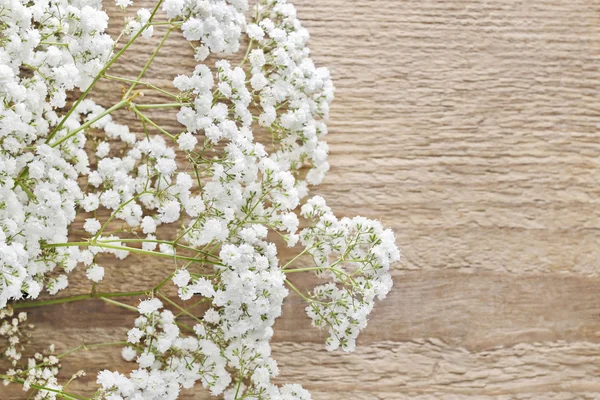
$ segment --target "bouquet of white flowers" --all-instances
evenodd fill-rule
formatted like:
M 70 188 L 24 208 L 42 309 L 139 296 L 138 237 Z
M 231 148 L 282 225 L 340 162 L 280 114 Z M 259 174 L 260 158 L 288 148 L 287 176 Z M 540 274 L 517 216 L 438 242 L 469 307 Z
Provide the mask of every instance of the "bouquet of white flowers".
M 22 364 L 20 337 L 24 335 L 26 314 L 14 310 L 96 297 L 137 314 L 124 342 L 81 345 L 73 350 L 120 344 L 124 358 L 136 364 L 128 375 L 106 370 L 98 374 L 96 399 L 176 399 L 181 391 L 201 382 L 214 395 L 224 394 L 225 399 L 308 399 L 311 395 L 297 384 L 278 386 L 270 382 L 279 370 L 269 348 L 273 325 L 291 288 L 307 303 L 306 310 L 315 327 L 328 330 L 327 349 L 352 351 L 376 299 L 383 299 L 392 287 L 389 266 L 400 257 L 392 232 L 363 217 L 337 219 L 321 197 L 307 198 L 310 185 L 319 185 L 328 169 L 325 122 L 335 91 L 327 69 L 314 67 L 307 44 L 309 36 L 297 18 L 294 6 L 285 0 L 263 0 L 251 8 L 245 0 L 158 0 L 152 9 L 140 8 L 134 18 L 128 18 L 116 39 L 105 33 L 109 22 L 100 0 L 0 0 L 0 325 L 0 361 L 10 364 L 0 372 L 4 384 L 20 384 L 36 398 L 85 399 L 69 392 L 57 378 L 60 356 L 37 354 Z M 127 293 L 99 292 L 105 270 L 96 260 L 101 253 L 112 253 L 119 261 L 138 254 L 163 258 L 165 279 L 146 290 Z M 145 74 L 169 36 L 178 32 L 194 47 L 197 66 L 191 75 L 178 75 L 170 88 L 160 88 L 144 80 Z M 145 40 L 159 33 L 163 37 L 135 79 L 110 74 L 112 65 L 138 40 Z M 33 301 L 44 290 L 55 296 L 68 285 L 68 274 L 81 263 L 92 285 L 91 294 Z M 99 105 L 92 100 L 96 84 L 104 79 L 129 86 L 117 104 Z M 181 131 L 168 131 L 150 117 L 147 110 L 176 109 Z M 328 281 L 306 292 L 293 285 L 293 275 L 314 272 Z M 241 63 L 206 61 L 209 56 L 240 51 L 241 43 L 248 43 Z M 115 110 L 125 110 L 136 115 L 140 126 L 122 125 L 111 116 Z M 292 261 L 279 263 L 276 244 L 300 248 Z M 69 226 L 77 218 L 84 218 L 85 237 L 70 241 Z M 165 99 L 164 103 L 143 103 L 143 91 Z M 143 298 L 137 308 L 114 299 L 121 297 Z M 264 144 L 256 140 L 252 132 L 265 132 L 269 138 Z M 175 285 L 179 298 L 166 295 L 165 285 Z M 115 0 L 122 9 L 133 5 L 131 0 Z M 160 227 L 174 224 L 168 236 Z M 272 240 L 269 232 L 279 234 L 282 240 Z

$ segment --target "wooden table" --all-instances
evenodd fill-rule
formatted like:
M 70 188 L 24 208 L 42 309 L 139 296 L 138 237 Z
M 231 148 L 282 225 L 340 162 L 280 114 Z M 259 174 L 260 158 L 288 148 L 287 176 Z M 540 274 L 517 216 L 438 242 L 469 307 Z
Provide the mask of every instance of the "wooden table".
M 332 71 L 338 91 L 331 114 L 329 143 L 332 168 L 323 185 L 316 189 L 340 216 L 360 215 L 380 219 L 395 230 L 404 260 L 393 271 L 395 286 L 387 300 L 379 304 L 354 354 L 328 353 L 323 346 L 324 335 L 310 327 L 299 296 L 290 295 L 272 345 L 281 370 L 281 382 L 298 382 L 312 391 L 315 400 L 415 399 L 600 399 L 600 140 L 598 133 L 600 106 L 600 2 L 591 0 L 318 0 L 295 0 L 300 16 L 311 33 L 314 60 Z M 85 342 L 120 340 L 131 325 L 131 315 L 97 300 L 31 310 L 35 344 L 56 343 L 58 352 Z M 125 268 L 107 260 L 105 290 L 132 290 L 153 286 L 161 274 L 158 260 L 132 258 Z M 65 377 L 85 367 L 89 375 L 73 384 L 72 391 L 92 393 L 97 369 L 124 367 L 117 349 L 81 353 L 64 361 Z M 162 53 L 148 74 L 156 84 L 168 85 L 176 72 L 192 70 L 189 46 L 179 38 L 169 39 L 175 49 Z M 147 51 L 138 46 L 133 62 L 115 67 L 119 73 L 134 75 L 145 61 Z M 114 85 L 102 84 L 95 99 L 106 107 L 121 95 Z M 71 277 L 72 286 L 64 295 L 90 292 L 82 269 Z M 21 392 L 0 390 L 0 399 L 23 399 Z M 104 1 L 112 16 L 119 18 L 113 0 Z M 208 398 L 202 387 L 191 398 Z M 165 125 L 178 126 L 162 114 Z

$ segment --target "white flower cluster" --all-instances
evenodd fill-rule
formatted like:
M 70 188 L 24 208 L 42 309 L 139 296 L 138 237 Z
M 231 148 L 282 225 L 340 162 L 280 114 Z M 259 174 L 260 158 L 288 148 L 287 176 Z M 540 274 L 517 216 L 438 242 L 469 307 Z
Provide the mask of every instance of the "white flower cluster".
M 306 45 L 309 38 L 308 32 L 297 19 L 295 6 L 285 1 L 267 0 L 256 12 L 263 17 L 247 27 L 248 36 L 259 46 L 250 52 L 248 57 L 251 65 L 250 84 L 258 99 L 254 104 L 260 111 L 259 124 L 270 132 L 278 144 L 277 152 L 273 156 L 284 169 L 297 173 L 307 162 L 312 166 L 306 177 L 308 183 L 315 185 L 320 184 L 329 168 L 327 161 L 328 146 L 322 139 L 327 133 L 327 127 L 321 119 L 328 117 L 330 104 L 334 96 L 334 88 L 327 68 L 316 68 L 311 58 L 309 49 Z
M 199 61 L 204 61 L 212 53 L 234 53 L 238 51 L 240 46 L 240 37 L 245 25 L 245 18 L 244 14 L 248 9 L 248 0 L 165 0 L 162 7 L 167 16 L 174 21 L 180 22 L 183 35 L 188 41 L 200 43 L 195 48 L 195 58 Z
M 168 277 L 142 294 L 149 296 L 135 310 L 140 314 L 129 333 L 122 357 L 138 365 L 129 375 L 106 370 L 99 373 L 97 398 L 111 400 L 175 399 L 198 382 L 224 399 L 310 399 L 310 394 L 299 385 L 276 386 L 271 380 L 280 372 L 269 347 L 274 325 L 290 288 L 304 299 L 314 326 L 330 330 L 326 348 L 352 351 L 376 299 L 383 299 L 391 288 L 390 265 L 400 257 L 392 231 L 362 217 L 337 219 L 319 196 L 305 201 L 310 185 L 320 184 L 328 170 L 325 121 L 335 91 L 327 68 L 316 68 L 307 45 L 309 35 L 298 20 L 294 6 L 285 0 L 262 0 L 251 12 L 254 19 L 247 24 L 245 14 L 249 8 L 246 0 L 160 0 L 153 9 L 138 9 L 135 18 L 127 20 L 120 36 L 130 39 L 115 53 L 113 40 L 103 33 L 108 21 L 96 0 L 50 0 L 38 2 L 0 0 L 0 216 L 0 311 L 9 300 L 37 297 L 44 287 L 52 296 L 68 285 L 67 273 L 82 263 L 96 299 L 106 271 L 99 263 L 99 254 L 110 253 L 119 259 L 138 254 L 166 259 Z M 212 65 L 199 63 L 191 74 L 179 74 L 167 90 L 143 81 L 144 69 L 136 80 L 107 74 L 108 69 L 138 37 L 148 38 L 163 28 L 180 33 L 195 49 L 198 63 L 213 54 L 238 52 L 243 38 L 250 43 L 239 65 L 221 59 Z M 132 84 L 118 104 L 101 106 L 87 97 L 101 78 Z M 291 282 L 293 274 L 310 271 L 326 275 L 331 281 L 304 294 Z M 149 117 L 146 109 L 176 108 L 181 131 L 169 132 Z M 32 366 L 37 384 L 50 396 L 62 390 L 51 374 L 35 375 L 56 363 L 46 358 L 41 366 Z M 288 247 L 302 246 L 301 255 L 281 266 L 272 233 L 279 235 Z M 122 125 L 110 114 L 119 109 L 130 111 L 140 120 L 140 127 Z M 78 214 L 83 219 L 83 238 L 69 242 L 68 227 Z M 169 97 L 174 103 L 144 105 L 142 91 Z M 180 298 L 171 300 L 161 288 L 172 282 Z M 81 96 L 67 105 L 67 92 L 78 88 Z M 315 266 L 301 266 L 302 254 L 311 255 Z M 298 209 L 302 203 L 300 215 L 309 225 L 299 232 Z M 115 0 L 118 7 L 131 7 L 131 0 Z M 132 306 L 105 297 L 110 302 L 132 310 Z M 19 374 L 8 375 L 7 381 L 20 382 Z M 262 144 L 254 134 L 269 133 Z
M 194 364 L 193 357 L 189 352 L 191 348 L 189 341 L 179 338 L 179 329 L 175 323 L 175 317 L 171 311 L 165 310 L 158 312 L 164 307 L 158 299 L 151 299 L 140 303 L 138 309 L 142 315 L 135 320 L 135 327 L 128 332 L 128 341 L 132 345 L 123 349 L 122 356 L 129 361 L 136 360 L 140 368 L 131 373 L 130 379 L 117 372 L 103 371 L 98 375 L 97 382 L 101 385 L 104 397 L 108 399 L 176 399 L 181 387 L 190 388 L 198 378 L 197 365 L 193 368 L 187 367 Z M 142 344 L 144 348 L 144 352 L 138 355 L 137 349 Z M 163 365 L 162 361 L 168 358 L 168 365 Z
M 66 92 L 75 89 L 85 90 L 97 77 L 112 52 L 113 40 L 104 33 L 109 17 L 91 2 L 56 0 L 37 2 L 17 0 L 1 0 L 0 5 L 0 258 L 0 307 L 4 306 L 8 299 L 20 299 L 24 293 L 32 297 L 37 297 L 45 281 L 52 294 L 67 286 L 66 275 L 59 273 L 70 271 L 75 265 L 68 249 L 42 250 L 41 243 L 66 242 L 68 225 L 75 219 L 75 203 L 82 195 L 76 178 L 87 171 L 88 156 L 83 148 L 85 138 L 62 151 L 48 145 L 55 129 L 75 129 L 79 123 L 76 115 L 62 114 L 56 110 L 66 105 Z M 50 278 L 48 274 L 54 271 L 55 276 Z
M 44 399 L 55 400 L 62 389 L 62 385 L 58 384 L 57 376 L 60 368 L 59 359 L 53 355 L 54 346 L 50 346 L 46 355 L 36 353 L 28 359 L 26 364 L 22 366 L 22 350 L 23 346 L 22 339 L 26 338 L 26 330 L 32 326 L 25 325 L 27 314 L 22 312 L 15 316 L 12 308 L 0 309 L 0 354 L 0 358 L 8 361 L 10 366 L 3 381 L 6 386 L 13 379 L 17 379 L 22 383 L 24 390 L 35 389 L 36 395 L 29 398 L 37 400 Z
M 327 348 L 332 351 L 340 347 L 346 351 L 354 350 L 359 332 L 366 327 L 368 316 L 373 308 L 375 298 L 384 299 L 392 287 L 392 280 L 388 272 L 391 264 L 400 259 L 400 254 L 395 244 L 395 238 L 391 229 L 384 230 L 379 222 L 360 217 L 336 219 L 322 197 L 316 196 L 302 206 L 302 215 L 313 223 L 300 233 L 302 243 L 312 256 L 318 273 L 327 273 L 332 278 L 332 282 L 314 288 L 306 311 L 316 327 L 329 329 L 330 336 L 327 340 Z
M 99 373 L 97 381 L 101 386 L 101 397 L 108 399 L 163 400 L 176 399 L 182 388 L 192 388 L 198 380 L 214 395 L 223 394 L 225 399 L 253 398 L 260 399 L 301 400 L 310 398 L 309 393 L 298 385 L 286 385 L 281 388 L 270 383 L 270 378 L 278 375 L 277 363 L 271 357 L 269 340 L 273 333 L 271 320 L 256 322 L 250 317 L 241 318 L 237 315 L 239 308 L 230 304 L 220 311 L 209 309 L 201 320 L 197 318 L 193 328 L 181 325 L 189 331 L 184 334 L 178 327 L 174 314 L 168 310 L 163 310 L 163 304 L 158 298 L 141 301 L 138 308 L 141 315 L 135 320 L 135 327 L 128 332 L 128 341 L 131 345 L 123 349 L 122 356 L 129 361 L 135 360 L 139 367 L 128 376 L 106 370 Z M 224 290 L 237 290 L 238 304 L 244 304 L 250 315 L 252 301 L 263 303 L 253 311 L 257 315 L 269 315 L 269 308 L 275 308 L 280 311 L 282 299 L 286 296 L 279 283 L 274 286 L 281 292 L 277 295 L 269 296 L 269 278 L 264 272 L 254 279 L 248 278 L 244 280 L 247 285 L 254 280 L 262 286 L 256 294 L 239 292 L 241 283 L 229 285 L 234 287 L 215 290 L 211 283 L 201 278 L 192 281 L 188 272 L 182 269 L 173 281 L 200 293 L 206 293 L 209 298 L 225 297 Z M 274 269 L 272 273 L 282 279 L 282 273 Z M 224 269 L 232 273 L 236 268 L 232 267 Z

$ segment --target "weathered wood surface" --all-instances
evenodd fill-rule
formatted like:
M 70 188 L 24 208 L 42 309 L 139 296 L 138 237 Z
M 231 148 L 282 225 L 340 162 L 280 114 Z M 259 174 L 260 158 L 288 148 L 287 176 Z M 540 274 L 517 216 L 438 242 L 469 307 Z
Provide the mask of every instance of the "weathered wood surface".
M 600 397 L 600 146 L 597 132 L 600 112 L 600 2 L 592 0 L 450 0 L 442 1 L 424 0 L 295 0 L 301 17 L 311 32 L 313 54 L 318 64 L 331 67 L 338 91 L 330 121 L 331 172 L 318 190 L 339 215 L 375 217 L 394 228 L 405 259 L 394 269 L 395 289 L 387 300 L 379 304 L 355 354 L 327 353 L 322 346 L 323 335 L 310 328 L 299 297 L 291 296 L 277 326 L 273 349 L 281 370 L 281 381 L 302 383 L 318 399 L 596 399 Z M 37 324 L 34 343 L 55 342 L 60 351 L 84 342 L 110 341 L 123 336 L 131 324 L 129 315 L 99 302 L 91 301 L 31 311 L 31 319 Z M 102 286 L 108 290 L 130 290 L 151 288 L 164 274 L 159 261 L 131 258 L 126 269 L 106 264 L 108 277 Z M 81 353 L 64 361 L 65 376 L 86 367 L 89 376 L 73 384 L 73 391 L 93 392 L 95 371 L 103 367 L 124 367 L 117 351 Z M 180 66 L 191 71 L 190 48 L 174 37 L 170 51 L 162 53 L 149 74 L 156 83 L 168 84 Z M 132 63 L 115 67 L 118 73 L 133 75 L 146 60 L 139 46 Z M 97 100 L 107 107 L 120 95 L 114 85 L 102 85 Z M 70 294 L 90 291 L 80 272 L 73 277 Z M 23 398 L 12 390 L 0 398 Z M 105 0 L 112 16 L 118 15 L 110 0 Z M 201 388 L 189 398 L 206 398 Z

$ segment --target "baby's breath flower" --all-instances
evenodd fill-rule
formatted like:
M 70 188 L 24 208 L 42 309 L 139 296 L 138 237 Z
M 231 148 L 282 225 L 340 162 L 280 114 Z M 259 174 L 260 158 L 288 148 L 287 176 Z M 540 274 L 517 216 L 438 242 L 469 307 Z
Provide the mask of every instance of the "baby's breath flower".
M 152 298 L 154 299 L 149 299 L 141 302 L 138 307 L 139 312 L 144 315 L 147 314 L 151 314 L 158 310 L 162 308 L 163 306 L 162 302 L 158 299 L 156 298 Z
M 293 5 L 286 0 L 261 0 L 250 14 L 247 0 L 162 0 L 153 9 L 139 8 L 124 21 L 122 50 L 139 38 L 149 38 L 169 26 L 161 45 L 169 46 L 168 35 L 177 29 L 192 46 L 198 64 L 189 75 L 179 74 L 167 89 L 144 82 L 145 68 L 135 83 L 129 78 L 110 75 L 109 65 L 129 52 L 114 53 L 114 40 L 105 33 L 109 19 L 97 0 L 34 1 L 0 0 L 0 133 L 0 339 L 6 339 L 0 350 L 10 369 L 4 373 L 6 383 L 21 382 L 26 390 L 39 387 L 35 398 L 59 398 L 63 389 L 56 379 L 60 365 L 53 348 L 22 362 L 24 314 L 15 315 L 7 303 L 27 297 L 36 298 L 44 289 L 52 296 L 68 286 L 68 274 L 80 264 L 93 284 L 91 295 L 136 311 L 131 305 L 118 302 L 99 290 L 106 271 L 96 262 L 107 254 L 121 260 L 131 255 L 157 256 L 167 264 L 164 280 L 146 291 L 132 292 L 131 296 L 148 296 L 136 306 L 139 313 L 127 335 L 122 357 L 133 364 L 130 374 L 107 371 L 99 372 L 97 399 L 171 400 L 198 383 L 226 399 L 310 399 L 310 394 L 298 385 L 276 386 L 271 380 L 280 373 L 269 347 L 274 325 L 290 288 L 303 298 L 314 326 L 329 330 L 326 348 L 351 351 L 376 301 L 384 298 L 391 288 L 390 266 L 400 257 L 393 233 L 374 221 L 359 217 L 338 219 L 320 196 L 305 200 L 311 185 L 320 184 L 329 168 L 326 121 L 335 92 L 328 69 L 315 66 L 307 46 L 309 35 L 298 19 Z M 93 102 L 94 86 L 100 79 L 131 85 L 118 104 L 102 106 Z M 299 244 L 315 265 L 295 267 L 278 259 L 277 234 L 292 248 Z M 329 280 L 304 293 L 293 285 L 294 273 L 313 271 Z M 159 126 L 147 112 L 147 108 L 176 108 L 178 128 Z M 242 43 L 250 43 L 240 64 L 224 60 L 205 65 L 206 57 L 238 52 Z M 142 121 L 139 126 L 120 124 L 111 112 L 126 107 Z M 171 104 L 145 104 L 144 93 L 154 91 L 171 98 Z M 69 240 L 69 225 L 81 214 L 85 222 L 76 242 Z M 263 144 L 254 135 L 259 127 L 272 135 Z M 174 285 L 179 299 L 170 299 L 166 285 Z M 132 0 L 114 0 L 123 9 L 133 6 Z
M 91 265 L 86 271 L 86 274 L 87 278 L 94 282 L 98 282 L 102 280 L 104 276 L 104 268 L 96 264 Z
M 193 150 L 197 143 L 198 142 L 196 138 L 189 132 L 183 132 L 179 137 L 177 141 L 178 144 L 180 149 L 185 151 L 189 151 Z
M 133 1 L 131 0 L 115 0 L 116 5 L 122 8 L 125 8 L 129 6 L 133 5 Z
M 91 234 L 95 234 L 100 230 L 101 226 L 100 222 L 97 219 L 93 218 L 88 218 L 90 219 L 86 219 L 86 221 L 84 224 L 84 230 L 89 233 Z

